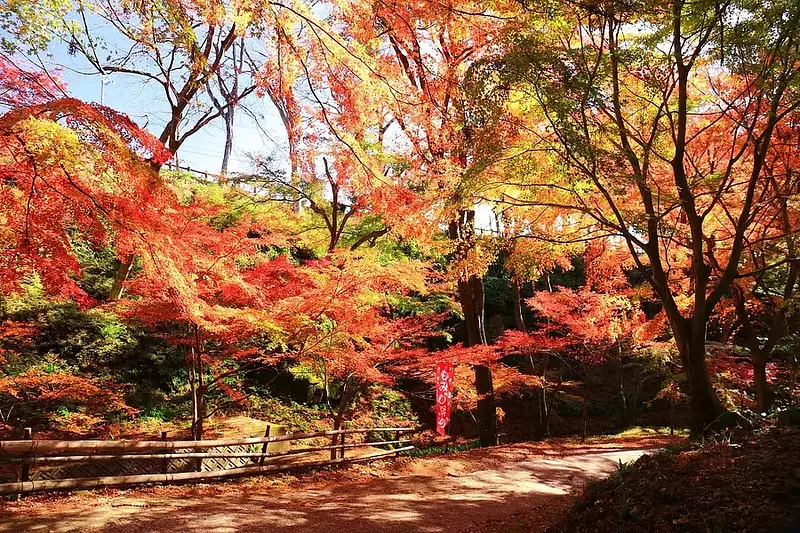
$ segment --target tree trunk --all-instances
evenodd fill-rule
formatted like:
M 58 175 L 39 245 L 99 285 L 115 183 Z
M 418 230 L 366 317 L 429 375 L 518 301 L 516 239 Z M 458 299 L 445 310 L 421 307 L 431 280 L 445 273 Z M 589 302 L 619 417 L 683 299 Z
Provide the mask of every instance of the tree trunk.
M 475 276 L 471 276 L 467 281 L 459 280 L 458 285 L 459 300 L 461 305 L 465 323 L 467 346 L 474 346 L 486 344 L 486 340 L 484 324 L 484 291 L 483 280 Z
M 349 377 L 344 382 L 337 411 L 333 417 L 333 429 L 338 430 L 342 428 L 347 407 L 351 399 L 350 392 L 350 387 L 351 381 Z M 336 448 L 340 443 L 339 441 L 342 436 L 338 435 L 332 435 L 331 446 L 335 446 L 331 450 L 330 460 L 335 460 L 340 452 L 340 448 Z
M 758 411 L 763 413 L 768 411 L 772 404 L 772 394 L 767 379 L 766 370 L 767 358 L 765 354 L 759 352 L 753 354 L 752 359 L 753 364 L 757 406 Z
M 588 432 L 587 433 L 588 419 L 588 400 L 589 394 L 588 377 L 585 373 L 583 393 L 583 410 L 582 417 L 581 438 L 582 442 L 585 442 Z
M 336 434 L 331 437 L 330 445 L 332 446 L 330 453 L 330 459 L 333 460 L 337 459 L 339 451 L 335 446 L 339 445 L 340 435 Z M 339 430 L 341 427 L 341 420 L 339 417 L 335 417 L 333 421 L 333 430 Z
M 519 280 L 515 277 L 511 279 L 512 291 L 512 295 L 514 316 L 516 329 L 523 332 L 527 332 L 522 312 L 521 288 Z
M 483 280 L 476 276 L 470 276 L 467 280 L 460 279 L 457 284 L 459 299 L 464 316 L 467 342 L 468 347 L 487 343 L 484 326 L 484 289 Z M 497 445 L 496 407 L 491 370 L 486 365 L 474 365 L 476 391 L 478 395 L 477 414 L 481 446 L 484 447 Z M 449 231 L 450 238 L 458 242 L 460 246 L 469 246 L 468 241 L 474 230 L 474 211 L 460 211 L 458 221 L 450 222 Z
M 532 434 L 533 440 L 543 440 L 547 434 L 548 414 L 548 408 L 546 390 L 546 373 L 549 361 L 549 355 L 545 355 L 541 376 L 541 386 L 534 391 L 534 407 L 533 430 Z M 538 374 L 534 361 L 533 356 L 528 356 L 533 376 Z
M 492 376 L 490 368 L 484 365 L 474 365 L 475 385 L 478 396 L 477 407 L 477 417 L 479 428 L 481 446 L 485 447 L 497 445 L 496 405 L 495 401 Z M 483 280 L 473 275 L 467 282 L 459 282 L 460 289 L 459 294 L 466 306 L 461 305 L 464 312 L 467 329 L 468 346 L 475 346 L 486 343 L 484 324 L 484 295 Z
M 194 440 L 202 440 L 204 432 L 205 406 L 205 386 L 203 376 L 203 372 L 202 353 L 198 350 L 196 354 L 197 360 L 197 395 L 198 417 L 196 422 Z
M 628 415 L 629 425 L 636 425 L 638 416 L 638 401 L 643 383 L 641 375 L 637 375 L 635 388 L 633 394 L 629 397 L 628 404 Z
M 124 290 L 124 284 L 128 278 L 133 267 L 135 256 L 133 255 L 128 255 L 119 265 L 109 296 L 109 300 L 117 300 L 121 298 Z
M 188 354 L 187 361 L 190 390 L 192 405 L 192 417 L 191 432 L 193 440 L 202 440 L 203 432 L 204 409 L 203 394 L 203 388 L 201 375 L 202 369 L 198 361 L 198 355 L 193 346 Z
M 192 421 L 191 430 L 192 438 L 196 441 L 195 434 L 196 427 L 199 416 L 199 408 L 197 400 L 197 392 L 195 372 L 196 371 L 194 353 L 193 348 L 190 348 L 190 351 L 185 355 L 187 368 L 188 380 L 192 405 Z
M 555 401 L 559 392 L 561 392 L 563 384 L 563 376 L 564 364 L 563 360 L 559 360 L 559 372 L 558 383 L 553 392 L 549 396 L 546 401 L 545 406 L 546 411 L 545 416 L 545 436 L 550 436 L 550 423 L 555 406 Z
M 622 423 L 623 427 L 628 427 L 631 423 L 630 417 L 629 404 L 624 384 L 624 371 L 621 357 L 618 361 L 617 375 L 618 379 L 618 385 L 621 402 Z
M 669 420 L 670 436 L 674 436 L 674 414 L 675 402 L 672 400 L 670 400 L 670 411 Z
M 679 349 L 684 363 L 684 367 L 690 388 L 690 429 L 693 435 L 701 435 L 707 426 L 716 420 L 724 411 L 712 386 L 705 361 L 705 343 L 703 338 L 683 345 L 683 349 Z
M 220 173 L 223 178 L 227 177 L 230 158 L 232 152 L 232 148 L 234 133 L 234 111 L 235 107 L 230 107 L 224 114 L 223 116 L 225 124 L 225 130 L 226 136 Z
M 190 349 L 189 371 L 190 383 L 190 387 L 192 394 L 192 436 L 194 440 L 202 440 L 204 430 L 205 408 L 204 395 L 205 397 L 205 386 L 203 378 L 203 368 L 202 355 L 203 345 L 199 333 L 198 326 L 193 326 L 194 332 L 193 344 Z
M 477 418 L 479 426 L 480 438 L 480 443 L 482 447 L 494 446 L 498 444 L 497 434 L 496 413 L 496 409 L 493 386 L 492 376 L 490 368 L 484 365 L 478 365 L 474 366 L 476 391 L 478 393 L 477 412 Z
M 290 138 L 289 146 L 290 156 L 290 179 L 293 192 L 299 190 L 301 186 L 297 161 L 298 158 L 296 152 L 295 142 Z M 294 192 L 293 204 L 292 202 L 294 212 L 298 215 L 302 215 L 302 204 L 300 196 L 297 192 Z
M 772 404 L 772 394 L 766 376 L 766 365 L 772 350 L 778 339 L 782 337 L 786 332 L 788 325 L 784 309 L 779 310 L 775 318 L 775 323 L 770 330 L 766 341 L 762 343 L 754 326 L 745 304 L 745 294 L 740 288 L 734 287 L 732 291 L 738 318 L 742 328 L 750 353 L 751 362 L 753 366 L 757 408 L 759 412 L 766 412 Z M 790 280 L 790 287 L 786 290 L 785 295 L 790 295 L 795 283 L 796 276 Z
M 539 405 L 539 411 L 542 424 L 542 439 L 549 436 L 550 403 L 548 405 L 547 384 L 547 370 L 549 366 L 549 354 L 546 354 L 541 373 L 541 391 Z

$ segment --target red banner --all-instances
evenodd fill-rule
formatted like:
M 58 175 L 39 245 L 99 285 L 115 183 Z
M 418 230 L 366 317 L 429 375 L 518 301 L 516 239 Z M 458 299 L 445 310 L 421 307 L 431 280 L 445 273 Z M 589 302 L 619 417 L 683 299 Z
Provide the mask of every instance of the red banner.
M 451 399 L 453 383 L 453 363 L 449 362 L 438 362 L 435 366 L 436 402 L 436 419 L 437 433 L 445 437 L 446 433 L 446 428 L 450 421 L 451 405 Z

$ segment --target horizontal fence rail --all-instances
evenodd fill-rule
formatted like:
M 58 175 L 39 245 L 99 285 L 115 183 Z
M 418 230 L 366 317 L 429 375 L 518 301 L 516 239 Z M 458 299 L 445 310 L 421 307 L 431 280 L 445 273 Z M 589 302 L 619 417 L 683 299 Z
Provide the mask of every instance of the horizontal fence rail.
M 411 428 L 355 428 L 351 429 L 333 430 L 275 436 L 194 441 L 109 441 L 87 440 L 66 441 L 52 440 L 26 440 L 0 441 L 0 454 L 18 454 L 69 450 L 78 451 L 117 450 L 129 451 L 166 449 L 207 448 L 279 442 L 317 438 L 337 435 L 382 432 L 394 432 L 409 433 L 415 431 Z
M 29 493 L 38 491 L 86 489 L 152 483 L 187 482 L 236 476 L 253 475 L 292 469 L 360 462 L 399 454 L 414 448 L 408 439 L 402 437 L 416 431 L 412 428 L 355 428 L 270 436 L 268 430 L 264 437 L 233 438 L 198 441 L 168 441 L 164 433 L 160 441 L 108 441 L 86 440 L 75 441 L 33 440 L 29 431 L 25 433 L 26 440 L 0 441 L 0 467 L 15 467 L 17 481 L 0 483 L 0 495 Z M 346 436 L 371 433 L 394 433 L 394 439 L 345 443 Z M 331 445 L 290 447 L 292 443 L 315 438 L 327 438 Z M 392 447 L 363 455 L 345 456 L 345 449 Z M 295 459 L 330 450 L 330 459 L 299 462 Z M 269 444 L 285 443 L 285 449 L 276 452 Z M 35 469 L 41 465 L 60 465 L 51 468 Z M 117 475 L 96 475 L 100 472 Z

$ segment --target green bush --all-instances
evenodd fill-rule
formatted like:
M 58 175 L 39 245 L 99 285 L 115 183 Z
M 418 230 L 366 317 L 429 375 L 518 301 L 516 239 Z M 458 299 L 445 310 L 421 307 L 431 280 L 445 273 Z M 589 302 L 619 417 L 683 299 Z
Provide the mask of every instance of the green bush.
M 374 387 L 380 391 L 371 398 L 371 411 L 372 418 L 376 421 L 405 421 L 408 423 L 417 423 L 417 418 L 412 410 L 410 402 L 406 396 L 392 389 L 381 387 Z
M 556 412 L 560 417 L 569 417 L 582 416 L 583 410 L 582 399 L 571 396 L 561 395 L 555 399 L 554 404 Z
M 611 400 L 590 399 L 588 405 L 588 410 L 589 416 L 619 416 L 622 408 L 621 400 L 618 397 Z

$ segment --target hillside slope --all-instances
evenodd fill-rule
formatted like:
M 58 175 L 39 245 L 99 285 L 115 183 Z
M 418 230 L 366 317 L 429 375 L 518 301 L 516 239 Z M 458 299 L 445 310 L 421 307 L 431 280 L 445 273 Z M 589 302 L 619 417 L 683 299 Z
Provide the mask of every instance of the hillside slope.
M 720 533 L 745 532 L 800 532 L 800 431 L 794 429 L 775 429 L 759 435 L 750 434 L 734 438 L 732 443 L 717 443 L 678 453 L 664 453 L 642 457 L 632 464 L 620 467 L 617 473 L 606 480 L 592 483 L 562 522 L 548 530 L 552 533 L 607 532 L 707 532 Z

